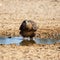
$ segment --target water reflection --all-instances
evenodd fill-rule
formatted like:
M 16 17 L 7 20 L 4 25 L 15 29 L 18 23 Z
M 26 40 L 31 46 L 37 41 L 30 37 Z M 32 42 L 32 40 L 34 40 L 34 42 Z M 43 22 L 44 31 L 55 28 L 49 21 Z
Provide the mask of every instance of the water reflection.
M 37 38 L 33 40 L 38 44 L 53 44 L 58 42 L 60 40 L 50 39 L 43 39 Z
M 27 39 L 29 40 L 23 40 L 23 37 L 14 37 L 10 38 L 6 37 L 0 37 L 0 44 L 17 44 L 18 45 L 23 43 L 24 44 L 31 44 L 29 43 L 34 44 L 32 43 L 41 44 L 50 44 L 59 43 L 60 41 L 60 40 L 48 39 L 46 39 L 34 38 L 34 41 L 32 40 Z
M 31 45 L 37 43 L 33 40 L 24 40 L 22 41 L 21 41 L 20 45 L 28 45 L 26 46 Z

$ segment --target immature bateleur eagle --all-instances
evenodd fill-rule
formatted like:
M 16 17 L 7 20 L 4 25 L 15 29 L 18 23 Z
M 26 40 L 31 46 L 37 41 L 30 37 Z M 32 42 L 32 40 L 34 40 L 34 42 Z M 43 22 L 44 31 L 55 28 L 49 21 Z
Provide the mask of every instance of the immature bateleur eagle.
M 24 37 L 30 37 L 30 40 L 32 40 L 35 35 L 35 33 L 37 29 L 37 27 L 35 22 L 31 20 L 24 20 L 21 25 L 19 29 L 20 30 L 20 34 Z

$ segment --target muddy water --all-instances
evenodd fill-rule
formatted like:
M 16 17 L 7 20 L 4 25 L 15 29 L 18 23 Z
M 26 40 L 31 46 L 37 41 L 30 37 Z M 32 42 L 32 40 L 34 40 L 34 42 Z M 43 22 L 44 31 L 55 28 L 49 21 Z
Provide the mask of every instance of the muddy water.
M 0 37 L 0 44 L 12 44 L 21 45 L 19 44 L 23 41 L 23 37 L 14 37 L 10 38 L 6 37 Z M 33 39 L 36 44 L 50 44 L 59 43 L 60 41 L 60 40 L 49 39 L 45 39 L 35 38 Z M 29 38 L 28 39 L 28 41 L 30 41 Z M 26 40 L 27 42 L 27 39 L 25 39 Z

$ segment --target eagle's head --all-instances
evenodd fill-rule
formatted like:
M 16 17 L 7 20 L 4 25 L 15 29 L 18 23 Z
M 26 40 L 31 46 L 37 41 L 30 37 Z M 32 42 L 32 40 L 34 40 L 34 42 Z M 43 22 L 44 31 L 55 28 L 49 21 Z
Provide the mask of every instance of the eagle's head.
M 34 21 L 30 20 L 24 20 L 21 25 L 19 29 L 19 30 L 23 30 L 32 31 L 30 30 L 35 31 L 37 30 L 37 28 L 36 23 Z
M 32 29 L 32 25 L 31 20 L 25 20 L 26 26 L 26 28 L 31 29 Z

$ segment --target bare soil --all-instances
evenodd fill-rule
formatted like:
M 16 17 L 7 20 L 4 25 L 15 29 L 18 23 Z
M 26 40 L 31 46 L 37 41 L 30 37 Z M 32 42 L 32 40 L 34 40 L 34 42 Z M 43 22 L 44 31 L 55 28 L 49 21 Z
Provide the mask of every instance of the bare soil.
M 20 36 L 19 31 L 19 26 L 21 25 L 22 21 L 26 19 L 35 21 L 38 27 L 39 27 L 36 33 L 36 37 L 45 38 L 53 38 L 58 40 L 59 38 L 60 40 L 60 0 L 0 0 L 0 37 L 3 36 L 3 37 L 8 36 Z M 13 44 L 11 45 L 0 45 L 0 60 L 60 60 L 60 43 L 56 43 L 58 44 L 45 45 L 29 44 L 26 46 L 27 45 L 21 46 L 17 46 Z
M 41 38 L 53 38 L 60 39 L 60 0 L 25 0 L 27 1 L 23 0 L 5 0 L 7 1 L 3 0 L 0 0 L 0 36 L 19 36 L 20 35 L 19 32 L 19 26 L 21 25 L 22 21 L 26 19 L 35 21 L 39 28 L 37 31 L 36 35 L 40 37 Z
M 27 45 L 21 46 L 17 46 L 13 44 L 14 45 L 0 45 L 0 60 L 60 60 L 60 44 L 58 42 L 58 44 L 44 45 L 39 45 L 33 44 L 26 46 Z

